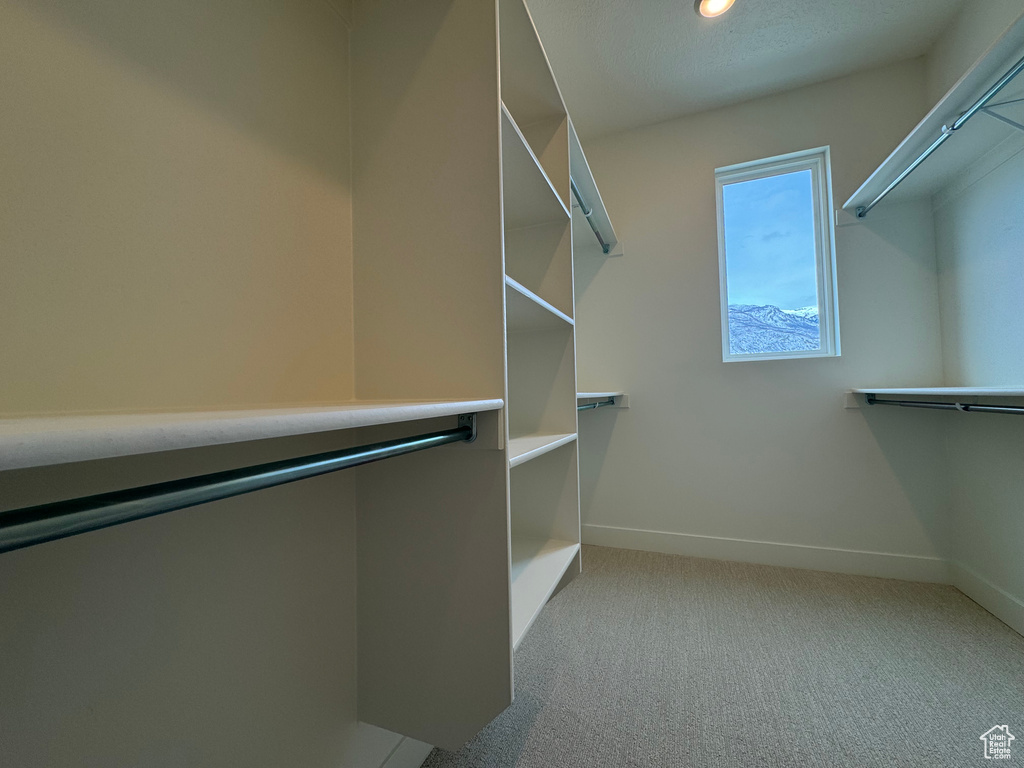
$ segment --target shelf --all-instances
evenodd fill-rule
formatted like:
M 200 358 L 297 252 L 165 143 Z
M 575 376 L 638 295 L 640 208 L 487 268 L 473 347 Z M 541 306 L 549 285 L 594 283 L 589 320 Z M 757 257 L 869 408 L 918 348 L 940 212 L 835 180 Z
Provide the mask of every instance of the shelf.
M 506 229 L 533 226 L 559 221 L 567 222 L 570 218 L 570 213 L 516 122 L 503 103 L 501 109 L 502 141 L 502 179 L 504 223 Z
M 1011 385 L 1007 386 L 981 387 L 928 387 L 906 388 L 861 388 L 850 390 L 855 394 L 898 395 L 943 396 L 955 397 L 960 396 L 999 396 L 1024 397 L 1024 385 Z
M 580 544 L 555 539 L 543 540 L 513 537 L 511 544 L 511 564 L 512 622 L 513 648 L 517 647 L 549 599 L 579 550 Z
M 537 457 L 554 450 L 577 439 L 575 432 L 570 434 L 530 435 L 510 438 L 508 447 L 509 467 L 515 467 Z
M 570 119 L 569 126 L 569 143 L 570 173 L 585 201 L 592 211 L 590 219 L 609 247 L 609 256 L 613 254 L 619 242 L 606 208 L 574 128 Z M 578 254 L 605 256 L 588 222 L 584 221 L 579 230 L 576 244 Z M 581 214 L 578 218 L 585 218 Z
M 575 325 L 573 319 L 511 278 L 506 276 L 506 317 L 507 327 L 510 332 L 557 329 Z
M 466 401 L 384 402 L 356 402 L 334 406 L 280 409 L 196 412 L 93 415 L 61 417 L 21 418 L 0 420 L 0 470 L 16 469 L 298 435 L 457 415 L 464 413 L 498 410 L 504 405 L 501 399 Z
M 978 60 L 844 204 L 843 208 L 852 212 L 874 200 L 888 185 L 941 136 L 943 127 L 950 124 L 979 98 L 1020 58 L 1024 44 L 1024 17 L 1022 17 Z M 930 196 L 968 172 L 973 164 L 1003 142 L 1020 136 L 1020 131 L 984 113 L 977 113 L 887 196 L 886 200 L 898 201 Z M 1020 75 L 993 99 L 993 104 L 1024 96 L 1024 75 Z M 994 111 L 1008 115 L 1001 108 Z

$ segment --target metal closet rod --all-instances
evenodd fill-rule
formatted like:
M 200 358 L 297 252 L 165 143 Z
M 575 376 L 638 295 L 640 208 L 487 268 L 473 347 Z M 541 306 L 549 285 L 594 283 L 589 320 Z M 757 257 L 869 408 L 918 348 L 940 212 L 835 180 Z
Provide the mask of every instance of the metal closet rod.
M 593 209 L 587 205 L 574 179 L 570 175 L 570 183 L 572 192 L 598 241 L 602 248 L 602 252 L 606 254 L 610 252 L 610 247 L 606 242 L 591 217 Z
M 979 111 L 1024 69 L 1024 56 L 1004 74 L 994 85 L 950 126 L 943 126 L 941 134 L 927 149 L 883 190 L 879 195 L 866 206 L 860 206 L 856 208 L 856 214 L 858 218 L 863 218 L 883 199 L 904 180 L 948 139 Z
M 220 472 L 13 510 L 0 513 L 0 553 L 79 534 L 325 474 L 450 443 L 471 442 L 476 438 L 476 413 L 459 416 L 459 426 L 453 429 Z
M 615 405 L 615 398 L 614 396 L 605 401 L 595 403 L 591 403 L 577 406 L 577 410 L 580 411 L 599 408 L 605 406 Z
M 963 412 L 979 412 L 1024 415 L 1024 406 L 992 405 L 981 405 L 927 401 L 883 400 L 879 399 L 873 394 L 867 394 L 866 400 L 869 405 L 885 405 L 918 408 L 945 410 L 955 410 Z

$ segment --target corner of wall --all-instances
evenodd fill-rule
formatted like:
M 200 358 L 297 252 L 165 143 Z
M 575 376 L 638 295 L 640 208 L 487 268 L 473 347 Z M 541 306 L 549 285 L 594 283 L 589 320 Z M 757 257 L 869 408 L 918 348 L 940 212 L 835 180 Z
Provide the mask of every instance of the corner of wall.
M 323 0 L 334 10 L 335 10 L 350 29 L 354 22 L 355 0 Z
M 433 749 L 431 745 L 392 732 L 364 722 L 359 722 L 355 732 L 354 740 L 345 758 L 344 765 L 354 768 L 419 768 Z
M 959 12 L 950 22 L 934 43 L 926 55 L 926 94 L 929 105 L 937 102 L 983 53 L 997 39 L 1023 14 L 1019 0 L 967 0 Z
M 1024 600 L 999 587 L 961 562 L 955 560 L 950 562 L 951 583 L 960 591 L 1019 633 L 1024 635 Z

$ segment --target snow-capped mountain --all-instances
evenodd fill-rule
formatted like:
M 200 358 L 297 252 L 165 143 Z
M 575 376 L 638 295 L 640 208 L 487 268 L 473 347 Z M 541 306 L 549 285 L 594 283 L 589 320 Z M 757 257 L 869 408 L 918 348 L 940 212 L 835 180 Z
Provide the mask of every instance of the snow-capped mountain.
M 805 318 L 812 318 L 817 322 L 818 314 L 818 306 L 809 306 L 791 310 L 786 309 L 780 310 L 785 313 Z
M 729 305 L 730 351 L 734 354 L 815 350 L 820 348 L 820 333 L 817 307 L 808 307 L 792 310 L 784 310 L 772 305 Z

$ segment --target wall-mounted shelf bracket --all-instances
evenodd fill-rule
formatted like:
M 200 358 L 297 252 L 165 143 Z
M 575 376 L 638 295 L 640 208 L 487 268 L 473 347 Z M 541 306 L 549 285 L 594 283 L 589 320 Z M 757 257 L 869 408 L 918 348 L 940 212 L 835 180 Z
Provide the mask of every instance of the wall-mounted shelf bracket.
M 1024 132 L 1024 125 L 993 111 L 992 107 L 987 107 L 980 110 L 984 114 L 1016 129 Z M 995 106 L 1002 106 L 1000 105 L 992 105 Z
M 464 440 L 464 442 L 471 443 L 475 441 L 478 435 L 477 430 L 477 413 L 472 413 L 458 415 L 458 427 L 461 428 L 469 427 L 471 430 L 470 436 Z

